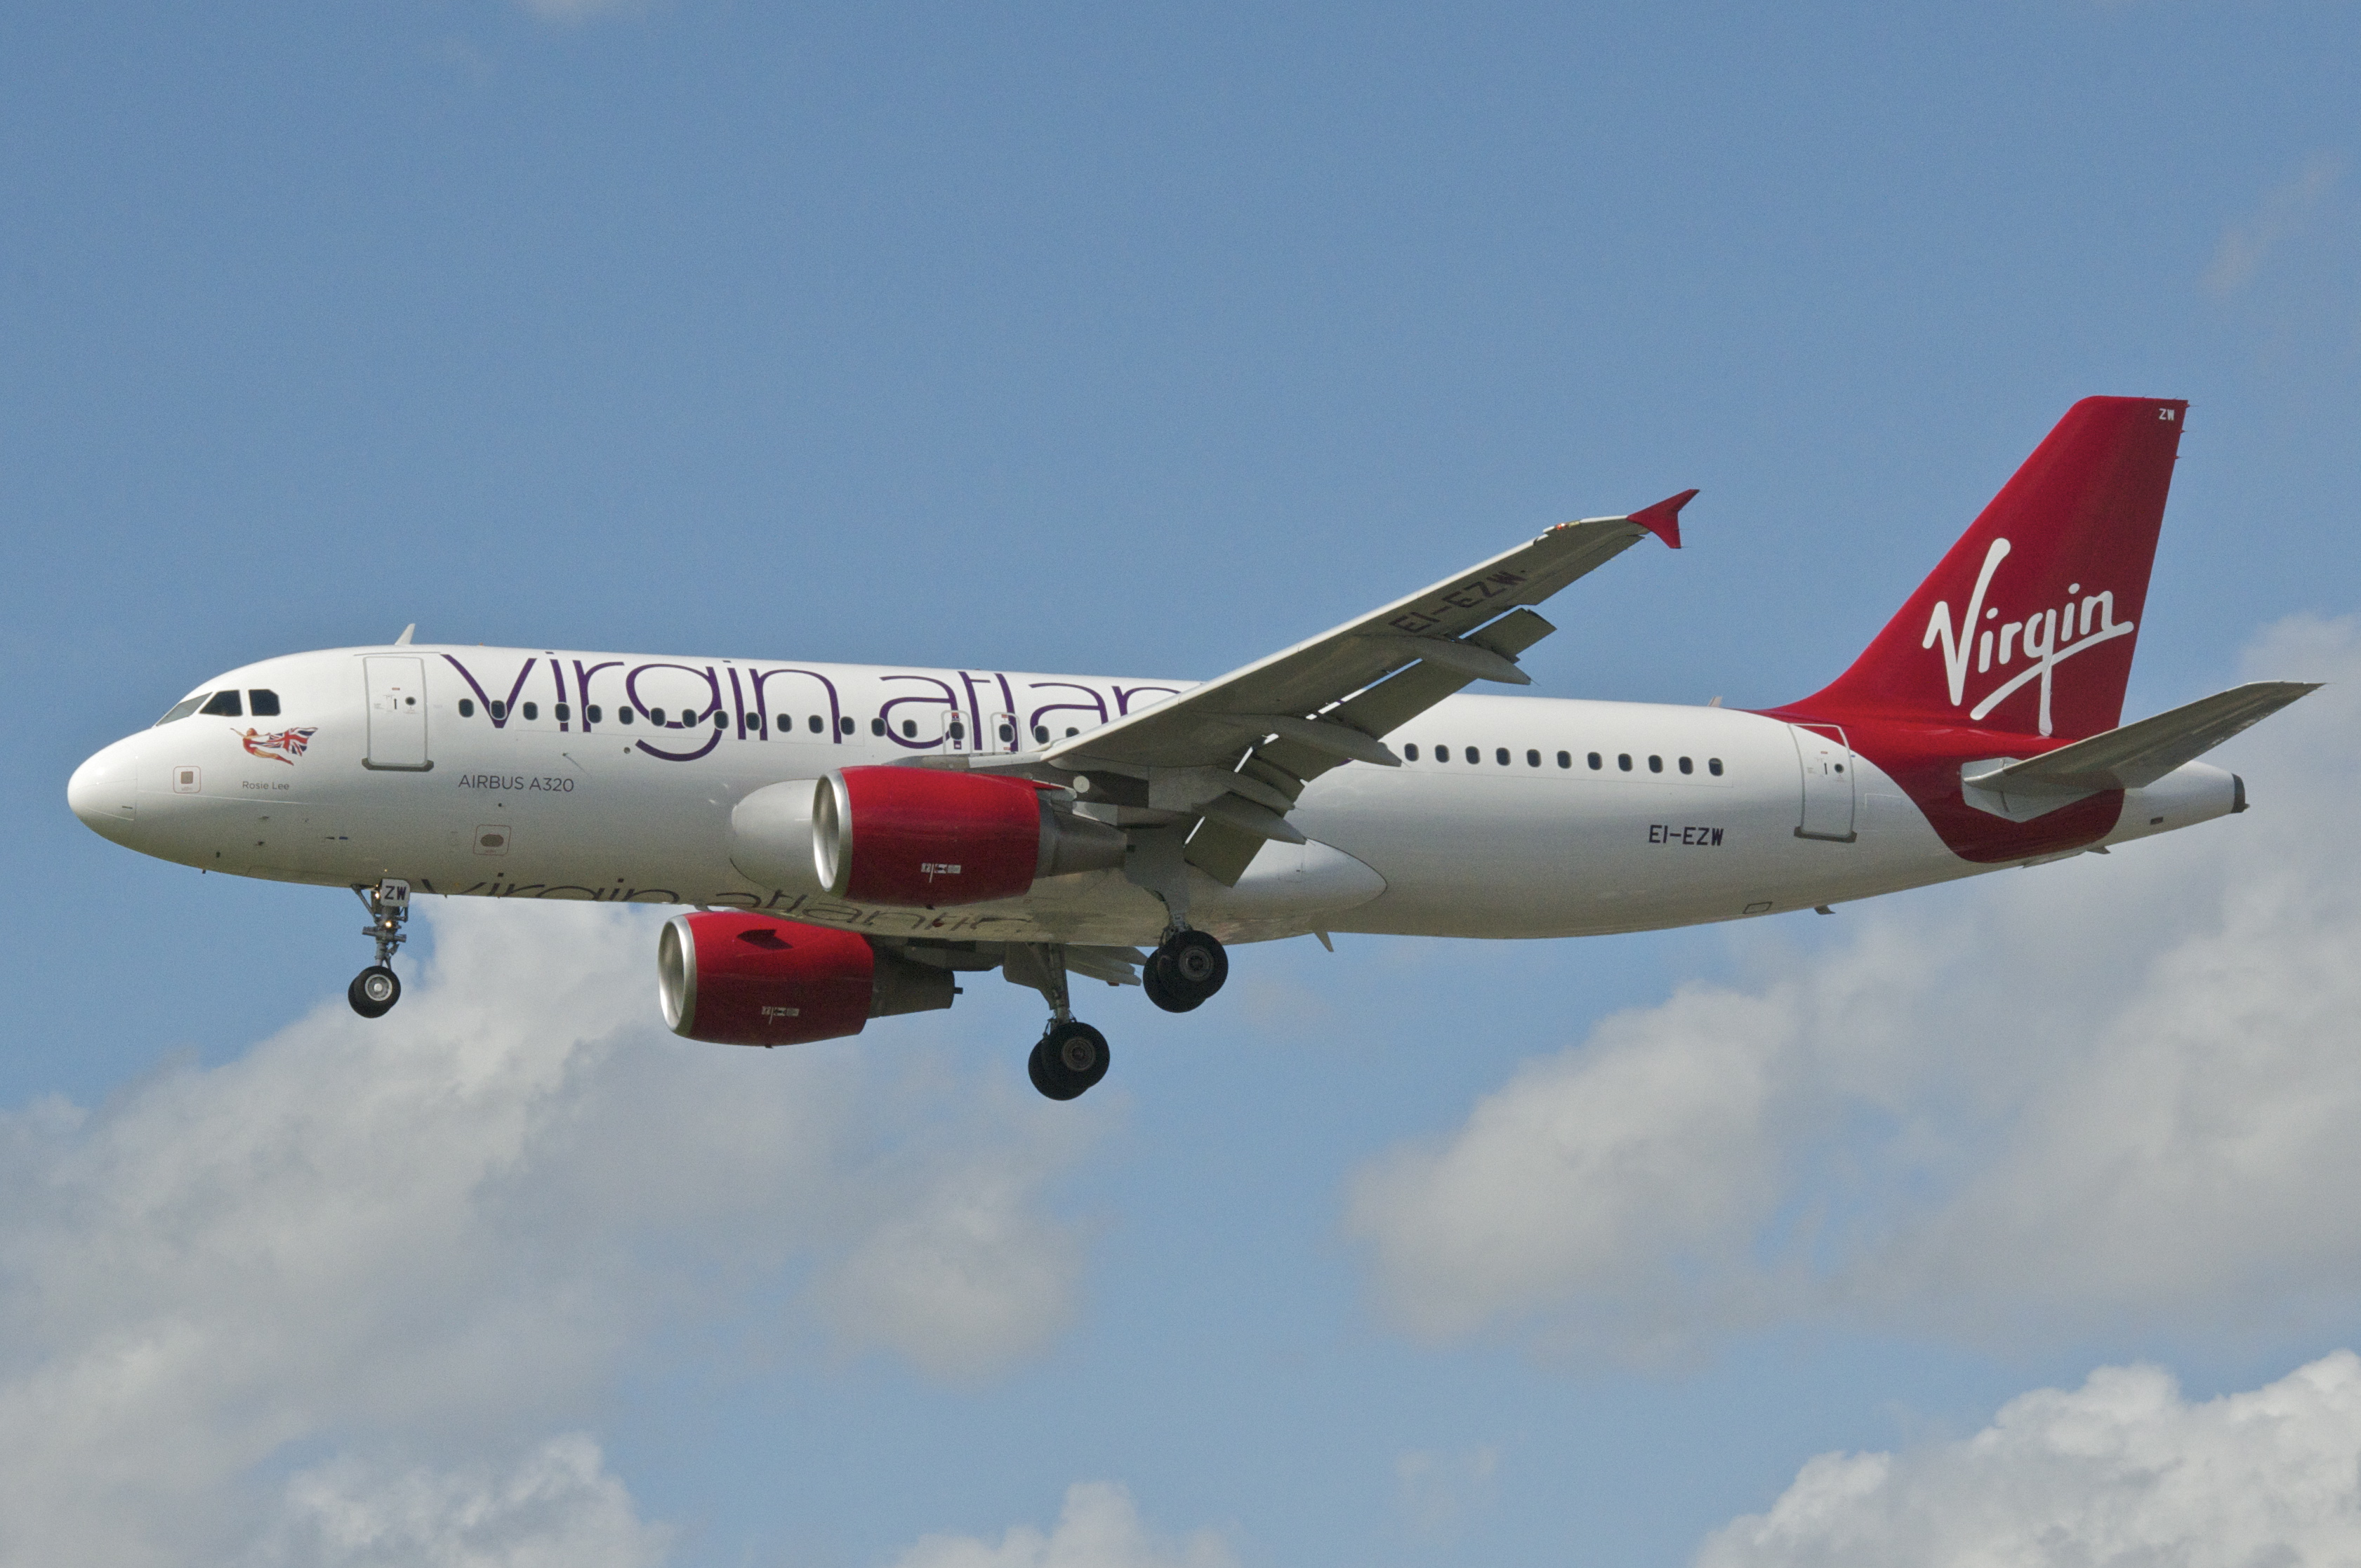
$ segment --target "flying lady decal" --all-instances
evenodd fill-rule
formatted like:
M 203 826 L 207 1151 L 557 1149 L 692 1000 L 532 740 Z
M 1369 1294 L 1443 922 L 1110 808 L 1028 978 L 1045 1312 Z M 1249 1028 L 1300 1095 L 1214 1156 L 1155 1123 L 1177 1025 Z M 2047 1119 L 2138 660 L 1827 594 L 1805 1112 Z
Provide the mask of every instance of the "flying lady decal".
M 291 765 L 304 753 L 310 739 L 316 733 L 317 727 L 306 727 L 288 729 L 266 735 L 249 728 L 239 733 L 246 752 L 256 757 L 279 761 Z

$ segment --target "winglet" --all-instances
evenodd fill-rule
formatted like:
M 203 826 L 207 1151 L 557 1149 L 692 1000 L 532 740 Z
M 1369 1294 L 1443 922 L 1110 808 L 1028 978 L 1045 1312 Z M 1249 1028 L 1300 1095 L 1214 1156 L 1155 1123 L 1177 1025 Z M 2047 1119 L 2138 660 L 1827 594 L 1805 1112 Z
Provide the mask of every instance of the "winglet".
M 1681 549 L 1678 519 L 1680 510 L 1700 492 L 1695 488 L 1691 488 L 1630 515 L 1627 521 L 1654 533 L 1674 549 Z
M 399 637 L 395 640 L 394 646 L 407 646 L 411 644 L 415 629 L 415 622 L 406 626 Z

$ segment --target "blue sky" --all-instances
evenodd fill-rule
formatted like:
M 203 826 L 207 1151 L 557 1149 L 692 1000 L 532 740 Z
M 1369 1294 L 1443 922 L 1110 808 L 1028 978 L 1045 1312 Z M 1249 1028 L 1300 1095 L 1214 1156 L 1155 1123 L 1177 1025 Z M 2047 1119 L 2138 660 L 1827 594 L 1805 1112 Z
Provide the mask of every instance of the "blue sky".
M 348 894 L 208 879 L 127 856 L 66 814 L 71 765 L 226 665 L 390 637 L 1209 676 L 1567 519 L 1699 487 L 1680 554 L 1636 550 L 1551 607 L 1564 630 L 1528 658 L 1540 694 L 1769 705 L 1812 691 L 1857 651 L 2073 398 L 2099 391 L 2192 400 L 2129 708 L 2145 713 L 2245 677 L 2359 675 L 2352 410 L 2361 373 L 2361 17 L 2336 5 L 1516 8 L 773 8 L 446 2 L 175 12 L 21 4 L 0 18 L 0 593 L 21 737 L 0 773 L 11 899 L 0 940 L 0 1430 L 23 1477 L 0 1496 L 0 1554 L 26 1561 L 467 1562 L 881 1564 L 1752 1563 L 1958 1557 L 2012 1508 L 2098 1546 L 2356 1551 L 2361 1500 L 2286 1456 L 2361 1448 L 2361 1227 L 2354 1224 L 2356 852 L 2339 837 L 2361 726 L 2334 687 L 2237 743 L 2257 813 L 2110 857 L 1745 928 L 1518 948 L 1352 939 L 1240 952 L 1224 997 L 1181 1019 L 1107 993 L 1115 1080 L 1071 1108 L 1035 1102 L 1018 1068 L 1038 1009 L 1011 987 L 789 1057 L 673 1043 L 654 1018 L 652 927 L 590 911 L 434 911 L 404 1008 L 370 1031 L 340 1001 L 366 950 Z M 2304 1437 L 2267 1453 L 2238 1447 L 2260 1408 Z M 2248 1537 L 2229 1496 L 2277 1497 L 2283 1523 Z M 2158 1492 L 2159 1454 L 2235 1485 Z M 2061 1462 L 2068 1429 L 2122 1441 Z

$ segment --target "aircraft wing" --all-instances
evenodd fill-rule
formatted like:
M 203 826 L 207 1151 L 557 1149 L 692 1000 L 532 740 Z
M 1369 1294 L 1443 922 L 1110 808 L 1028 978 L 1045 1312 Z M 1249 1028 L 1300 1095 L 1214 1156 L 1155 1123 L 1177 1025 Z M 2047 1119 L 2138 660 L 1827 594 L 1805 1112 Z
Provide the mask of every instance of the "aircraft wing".
M 1678 512 L 1697 492 L 1692 489 L 1630 515 L 1565 522 L 1513 549 L 1328 631 L 1041 752 L 1039 762 L 1068 772 L 1107 773 L 1148 783 L 1150 808 L 1203 819 L 1189 840 L 1188 860 L 1221 880 L 1234 883 L 1265 839 L 1302 840 L 1283 817 L 1308 780 L 1347 761 L 1400 765 L 1381 737 L 1477 679 L 1529 685 L 1515 657 L 1555 628 L 1531 609 L 1653 532 L 1678 549 Z

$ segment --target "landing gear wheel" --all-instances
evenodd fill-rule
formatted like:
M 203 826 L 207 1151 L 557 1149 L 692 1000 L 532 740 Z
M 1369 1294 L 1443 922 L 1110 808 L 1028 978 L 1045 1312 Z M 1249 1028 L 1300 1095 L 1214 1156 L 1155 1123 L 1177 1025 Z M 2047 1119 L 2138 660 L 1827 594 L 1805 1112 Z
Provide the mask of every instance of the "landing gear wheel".
M 1084 1023 L 1054 1024 L 1034 1048 L 1028 1060 L 1028 1073 L 1036 1089 L 1048 1099 L 1063 1102 L 1076 1098 L 1099 1082 L 1107 1073 L 1111 1056 L 1103 1034 Z
M 1197 1003 L 1176 1000 L 1164 984 L 1159 958 L 1151 957 L 1141 971 L 1142 987 L 1147 997 L 1161 1010 L 1176 1013 L 1188 1011 Z
M 401 992 L 399 979 L 389 966 L 407 937 L 401 928 L 408 917 L 410 896 L 409 883 L 397 879 L 385 879 L 373 887 L 355 883 L 353 890 L 368 910 L 372 921 L 361 933 L 373 940 L 376 949 L 374 964 L 361 971 L 348 986 L 348 1002 L 356 1013 L 366 1018 L 379 1018 L 394 1007 Z
M 1223 945 L 1208 933 L 1190 928 L 1176 933 L 1155 950 L 1144 970 L 1143 986 L 1153 1003 L 1167 1011 L 1177 1013 L 1192 1010 L 1219 992 L 1227 978 L 1228 963 Z
M 393 970 L 383 965 L 372 965 L 357 975 L 348 988 L 348 1000 L 354 1011 L 364 1018 L 378 1018 L 390 1011 L 400 999 L 401 983 Z

